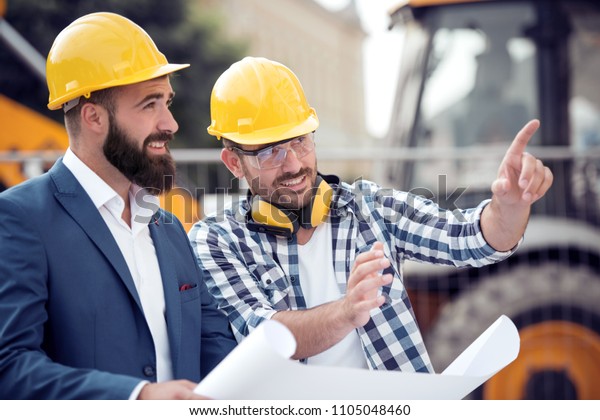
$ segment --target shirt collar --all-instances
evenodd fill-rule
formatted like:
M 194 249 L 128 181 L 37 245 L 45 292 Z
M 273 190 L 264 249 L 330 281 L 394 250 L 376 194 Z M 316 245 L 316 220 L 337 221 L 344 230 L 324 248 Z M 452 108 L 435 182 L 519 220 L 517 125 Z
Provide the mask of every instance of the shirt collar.
M 347 184 L 341 182 L 335 190 L 336 193 L 332 201 L 331 206 L 332 209 L 340 210 L 346 207 L 355 200 L 355 196 L 351 189 L 349 189 Z
M 344 182 L 341 181 L 338 176 L 332 175 L 324 175 L 319 173 L 326 182 L 333 188 L 334 192 L 334 196 L 330 205 L 331 209 L 337 211 L 338 213 L 344 211 L 343 209 L 349 205 L 355 198 L 353 193 Z
M 71 171 L 77 180 L 90 197 L 95 205 L 98 209 L 114 198 L 119 195 L 103 180 L 72 152 L 71 148 L 68 148 L 63 158 L 63 162 L 67 168 Z

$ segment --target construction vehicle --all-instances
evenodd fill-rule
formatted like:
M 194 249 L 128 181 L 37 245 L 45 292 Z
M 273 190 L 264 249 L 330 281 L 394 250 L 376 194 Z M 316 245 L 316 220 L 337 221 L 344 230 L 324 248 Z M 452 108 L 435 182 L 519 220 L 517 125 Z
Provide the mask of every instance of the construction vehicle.
M 0 94 L 0 158 L 0 192 L 25 180 L 43 173 L 49 169 L 59 156 L 63 155 L 69 144 L 68 136 L 64 126 L 6 96 Z M 6 8 L 6 0 L 0 0 L 0 40 L 6 44 L 16 57 L 26 64 L 32 75 L 45 82 L 45 59 L 3 18 Z M 185 188 L 176 186 L 169 192 L 159 196 L 161 207 L 175 215 L 188 231 L 201 215 L 201 207 L 193 192 Z
M 476 270 L 406 263 L 404 279 L 436 371 L 441 371 L 502 313 L 510 317 L 518 328 L 522 342 L 518 359 L 469 396 L 488 399 L 600 399 L 600 257 L 600 2 L 593 0 L 409 0 L 392 10 L 390 29 L 403 33 L 403 41 L 396 98 L 385 147 L 402 149 L 414 157 L 387 164 L 387 181 L 395 187 L 427 196 L 446 208 L 468 208 L 491 196 L 490 187 L 504 153 L 517 132 L 529 119 L 538 118 L 542 125 L 527 149 L 552 169 L 555 181 L 546 196 L 534 204 L 524 240 L 514 255 L 501 263 Z

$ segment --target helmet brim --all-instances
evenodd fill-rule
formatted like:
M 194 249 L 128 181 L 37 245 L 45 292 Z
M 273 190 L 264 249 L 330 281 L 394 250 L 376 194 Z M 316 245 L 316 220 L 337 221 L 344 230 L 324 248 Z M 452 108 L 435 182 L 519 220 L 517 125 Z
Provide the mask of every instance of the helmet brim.
M 190 64 L 162 64 L 158 66 L 149 68 L 129 76 L 103 84 L 97 85 L 92 89 L 88 86 L 76 89 L 48 103 L 48 108 L 51 110 L 55 110 L 59 109 L 67 102 L 81 96 L 86 96 L 95 91 L 113 87 L 122 86 L 139 83 L 157 78 L 177 71 L 190 66 Z
M 314 131 L 319 127 L 319 122 L 316 113 L 312 113 L 302 124 L 294 123 L 287 125 L 274 127 L 260 130 L 256 130 L 249 133 L 229 132 L 219 133 L 210 126 L 207 130 L 209 134 L 217 137 L 218 139 L 225 138 L 241 145 L 261 145 L 275 143 L 284 140 L 304 135 Z

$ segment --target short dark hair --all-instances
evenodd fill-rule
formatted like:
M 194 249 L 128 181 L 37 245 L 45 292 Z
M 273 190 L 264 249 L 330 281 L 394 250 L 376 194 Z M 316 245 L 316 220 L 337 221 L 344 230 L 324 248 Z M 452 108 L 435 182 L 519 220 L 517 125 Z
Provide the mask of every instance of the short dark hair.
M 97 104 L 103 106 L 113 116 L 115 112 L 115 102 L 114 100 L 116 91 L 119 87 L 113 87 L 92 92 L 89 98 L 82 96 L 79 99 L 79 103 L 71 109 L 65 113 L 64 120 L 65 118 L 65 125 L 71 137 L 75 137 L 79 135 L 81 128 L 80 112 L 83 105 L 89 103 Z
M 223 149 L 224 148 L 238 147 L 238 143 L 223 137 L 221 140 L 222 140 Z

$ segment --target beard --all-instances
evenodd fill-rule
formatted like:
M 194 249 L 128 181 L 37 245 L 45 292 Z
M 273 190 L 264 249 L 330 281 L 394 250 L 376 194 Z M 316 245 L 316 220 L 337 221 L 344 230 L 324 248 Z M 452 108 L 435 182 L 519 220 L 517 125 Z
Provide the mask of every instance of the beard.
M 158 156 L 151 156 L 145 151 L 151 141 L 171 141 L 174 137 L 172 133 L 163 132 L 152 134 L 145 139 L 142 148 L 138 148 L 134 140 L 129 137 L 122 128 L 118 126 L 112 115 L 109 118 L 110 125 L 109 132 L 103 146 L 103 151 L 106 159 L 124 175 L 131 182 L 147 190 L 150 194 L 157 195 L 171 190 L 174 184 L 175 170 L 175 163 L 170 153 Z M 165 145 L 168 153 L 168 144 Z
M 282 208 L 293 211 L 298 211 L 310 204 L 312 199 L 315 194 L 317 189 L 315 185 L 317 173 L 316 169 L 306 167 L 294 174 L 289 173 L 283 174 L 275 179 L 269 188 L 261 185 L 259 177 L 251 179 L 249 183 L 251 192 L 255 195 L 259 195 L 265 200 Z M 299 193 L 291 189 L 281 186 L 282 182 L 300 177 L 305 176 L 309 181 L 308 183 L 311 187 Z

